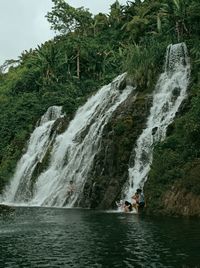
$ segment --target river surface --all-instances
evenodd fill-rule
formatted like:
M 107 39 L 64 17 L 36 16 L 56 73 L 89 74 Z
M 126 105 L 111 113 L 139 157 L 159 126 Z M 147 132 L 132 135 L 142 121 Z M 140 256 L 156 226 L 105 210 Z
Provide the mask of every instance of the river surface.
M 139 216 L 135 214 L 116 213 L 77 209 L 34 208 L 28 208 L 18 207 L 12 215 L 8 216 L 0 216 L 0 267 L 4 268 L 43 267 L 47 267 L 98 268 L 117 267 L 121 268 L 132 267 L 153 267 L 157 268 L 164 267 L 200 267 L 200 220 L 194 219 L 184 219 L 152 217 Z

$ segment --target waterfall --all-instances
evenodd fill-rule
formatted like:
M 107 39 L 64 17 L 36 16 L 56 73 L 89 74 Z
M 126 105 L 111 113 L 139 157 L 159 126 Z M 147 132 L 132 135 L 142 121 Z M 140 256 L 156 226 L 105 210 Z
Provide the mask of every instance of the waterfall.
M 187 55 L 187 49 L 185 43 L 180 43 L 173 45 L 169 45 L 167 49 L 165 67 L 165 71 L 161 75 L 157 83 L 153 97 L 153 102 L 147 122 L 146 127 L 138 139 L 136 145 L 134 152 L 135 157 L 134 162 L 134 166 L 129 168 L 129 179 L 128 186 L 126 185 L 124 194 L 127 200 L 131 200 L 131 197 L 135 192 L 137 188 L 142 188 L 147 178 L 153 158 L 153 150 L 155 142 L 162 141 L 165 137 L 167 128 L 174 118 L 182 102 L 187 95 L 186 92 L 189 81 L 190 69 L 189 59 Z
M 32 205 L 55 206 L 64 206 L 71 207 L 78 203 L 78 199 L 82 192 L 84 185 L 93 162 L 94 157 L 97 153 L 99 148 L 103 129 L 115 110 L 129 95 L 132 91 L 133 87 L 127 87 L 121 92 L 118 90 L 121 83 L 125 78 L 126 74 L 123 74 L 115 79 L 111 84 L 105 86 L 87 101 L 84 106 L 80 107 L 65 133 L 57 137 L 53 150 L 50 164 L 47 170 L 40 175 L 35 186 L 35 195 L 31 202 Z M 72 195 L 68 195 L 67 188 L 71 180 L 75 184 L 76 190 Z
M 111 117 L 113 113 L 120 104 L 125 101 L 132 91 L 134 87 L 128 86 L 120 91 L 120 86 L 127 74 L 122 74 L 116 78 L 113 82 L 108 85 L 103 87 L 82 106 L 78 110 L 74 118 L 70 123 L 66 131 L 55 138 L 50 158 L 49 165 L 38 177 L 34 184 L 32 191 L 33 195 L 26 196 L 30 197 L 24 201 L 23 194 L 24 191 L 30 191 L 30 187 L 26 174 L 28 169 L 35 165 L 36 157 L 34 153 L 32 157 L 29 156 L 28 149 L 26 153 L 19 162 L 16 173 L 11 184 L 16 190 L 15 191 L 7 191 L 6 197 L 11 197 L 11 192 L 13 198 L 5 198 L 5 202 L 26 203 L 26 205 L 43 206 L 64 206 L 71 207 L 78 204 L 78 200 L 81 195 L 86 180 L 96 154 L 100 145 L 102 133 L 104 127 Z M 39 133 L 37 139 L 38 147 L 42 147 L 41 143 L 50 142 L 46 126 L 42 136 L 46 138 L 44 142 L 39 136 Z M 70 196 L 67 190 L 70 181 L 73 181 L 76 190 Z M 31 137 L 29 144 L 31 148 L 36 141 Z M 51 121 L 44 124 L 52 124 Z M 40 132 L 37 128 L 34 132 Z M 21 181 L 16 183 L 13 181 Z
M 55 136 L 55 132 L 53 129 L 54 124 L 57 119 L 62 116 L 61 113 L 62 107 L 57 106 L 49 107 L 47 111 L 36 124 L 36 127 L 31 136 L 28 143 L 27 150 L 18 163 L 16 169 L 14 176 L 11 180 L 10 185 L 6 187 L 2 198 L 5 202 L 12 203 L 19 201 L 24 202 L 32 196 L 32 180 L 31 180 L 33 172 L 38 163 L 41 163 L 43 158 L 52 142 Z

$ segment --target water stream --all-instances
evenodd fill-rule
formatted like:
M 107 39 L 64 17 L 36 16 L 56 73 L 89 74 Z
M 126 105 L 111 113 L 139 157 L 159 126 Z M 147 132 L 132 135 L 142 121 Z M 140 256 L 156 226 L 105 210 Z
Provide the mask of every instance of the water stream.
M 178 44 L 169 45 L 167 49 L 165 67 L 165 71 L 161 75 L 157 83 L 153 96 L 153 102 L 147 122 L 146 127 L 138 138 L 136 146 L 133 152 L 135 156 L 133 166 L 129 168 L 129 182 L 125 189 L 125 195 L 127 200 L 131 200 L 131 196 L 133 195 L 137 188 L 142 188 L 148 176 L 153 158 L 153 152 L 154 146 L 158 141 L 162 141 L 165 137 L 167 128 L 173 121 L 176 114 L 182 102 L 187 97 L 187 88 L 189 83 L 190 73 L 190 65 L 186 46 L 183 42 Z

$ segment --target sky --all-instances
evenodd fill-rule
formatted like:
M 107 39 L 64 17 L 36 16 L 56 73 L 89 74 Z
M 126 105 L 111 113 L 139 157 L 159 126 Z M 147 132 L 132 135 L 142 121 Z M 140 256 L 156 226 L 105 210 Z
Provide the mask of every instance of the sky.
M 51 0 L 0 0 L 0 65 L 2 65 L 6 60 L 11 59 L 17 59 L 25 49 L 26 50 L 33 49 L 42 43 L 54 37 L 54 32 L 50 30 L 50 25 L 47 21 L 45 16 L 49 10 L 50 12 L 53 5 Z M 94 15 L 100 12 L 108 13 L 110 6 L 116 0 L 68 0 L 67 3 L 74 7 L 78 7 L 82 6 L 89 9 Z M 119 0 L 120 4 L 125 4 L 127 0 Z

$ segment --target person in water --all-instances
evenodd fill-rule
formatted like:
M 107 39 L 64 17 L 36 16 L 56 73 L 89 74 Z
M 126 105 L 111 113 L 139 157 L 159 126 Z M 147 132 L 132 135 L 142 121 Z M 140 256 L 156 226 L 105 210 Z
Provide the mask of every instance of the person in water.
M 143 209 L 145 206 L 145 198 L 143 193 L 141 189 L 137 189 L 136 192 L 138 194 L 137 207 L 138 212 L 142 210 L 143 210 Z
M 135 208 L 136 212 L 138 212 L 138 208 L 139 198 L 139 194 L 137 192 L 131 197 L 132 201 L 132 207 Z
M 118 201 L 120 202 L 116 201 L 116 204 L 119 209 L 119 210 L 123 210 L 124 208 L 124 201 L 122 200 Z
M 69 182 L 68 189 L 67 193 L 70 195 L 72 195 L 75 191 L 75 186 L 72 180 Z
M 124 212 L 131 212 L 132 210 L 132 204 L 130 202 L 126 201 L 125 200 L 124 207 Z

